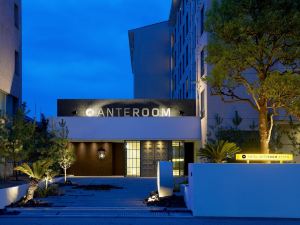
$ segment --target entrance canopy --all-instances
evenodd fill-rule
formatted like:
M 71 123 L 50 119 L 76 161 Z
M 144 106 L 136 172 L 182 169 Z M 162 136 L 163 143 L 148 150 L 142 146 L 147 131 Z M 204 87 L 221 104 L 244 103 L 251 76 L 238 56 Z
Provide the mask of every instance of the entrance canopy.
M 74 142 L 108 140 L 112 141 L 129 140 L 181 140 L 196 141 L 201 139 L 201 132 L 200 117 L 187 117 L 183 116 L 181 117 L 60 117 L 54 118 L 51 122 L 53 126 L 57 125 L 60 120 L 65 120 L 69 131 L 69 139 Z

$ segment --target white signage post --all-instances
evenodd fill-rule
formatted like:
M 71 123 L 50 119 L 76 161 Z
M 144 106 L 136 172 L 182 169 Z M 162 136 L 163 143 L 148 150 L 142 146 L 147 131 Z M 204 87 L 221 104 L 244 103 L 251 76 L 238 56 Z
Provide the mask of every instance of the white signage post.
M 164 161 L 159 161 L 157 165 L 157 185 L 159 197 L 165 197 L 172 196 L 173 194 L 174 183 L 173 182 L 173 166 L 172 162 Z

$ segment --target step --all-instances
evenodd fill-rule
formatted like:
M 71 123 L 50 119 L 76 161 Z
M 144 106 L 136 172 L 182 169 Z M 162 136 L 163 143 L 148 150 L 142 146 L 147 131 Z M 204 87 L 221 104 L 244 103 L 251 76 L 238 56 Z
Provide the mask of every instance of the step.
M 190 211 L 186 209 L 174 209 L 176 208 L 168 209 L 154 207 L 152 208 L 115 208 L 109 207 L 105 208 L 89 207 L 77 207 L 79 208 L 71 207 L 66 207 L 62 208 L 8 208 L 7 211 L 12 212 L 16 211 L 21 213 L 16 216 L 21 217 L 193 217 Z

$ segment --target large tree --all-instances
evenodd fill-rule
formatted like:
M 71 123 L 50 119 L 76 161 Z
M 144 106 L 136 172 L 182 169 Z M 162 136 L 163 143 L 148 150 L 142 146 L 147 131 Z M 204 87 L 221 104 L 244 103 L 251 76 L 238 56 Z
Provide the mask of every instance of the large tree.
M 209 64 L 213 65 L 211 73 L 206 79 L 211 87 L 211 93 L 214 95 L 220 95 L 225 102 L 232 102 L 241 101 L 246 102 L 258 112 L 259 118 L 260 147 L 262 153 L 269 153 L 269 147 L 274 121 L 274 116 L 278 115 L 282 110 L 288 114 L 300 117 L 300 69 L 299 65 L 300 53 L 300 0 L 222 0 L 220 1 L 213 1 L 211 9 L 208 11 L 206 21 L 206 29 L 209 33 L 209 42 L 207 48 L 208 51 L 206 60 Z

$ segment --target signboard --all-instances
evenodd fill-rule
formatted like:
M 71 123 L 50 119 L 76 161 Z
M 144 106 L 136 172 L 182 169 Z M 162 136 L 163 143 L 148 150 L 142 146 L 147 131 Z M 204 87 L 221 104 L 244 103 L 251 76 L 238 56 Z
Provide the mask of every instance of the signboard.
M 236 160 L 245 161 L 249 162 L 250 161 L 277 161 L 281 162 L 286 161 L 293 161 L 293 155 L 291 154 L 236 154 Z
M 60 99 L 57 103 L 57 116 L 68 117 L 72 116 L 87 117 L 165 117 L 188 116 L 196 116 L 196 111 L 195 100 L 160 100 L 144 99 L 122 100 L 92 100 Z

